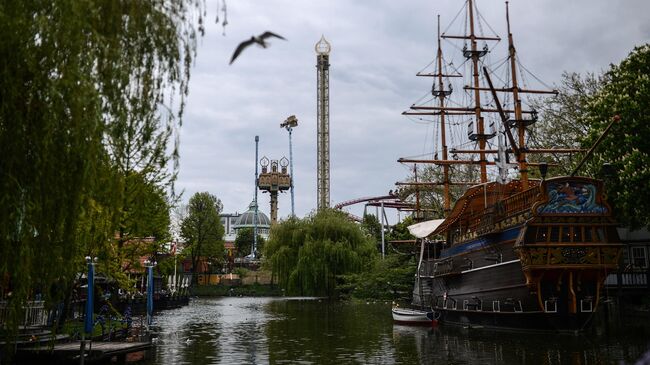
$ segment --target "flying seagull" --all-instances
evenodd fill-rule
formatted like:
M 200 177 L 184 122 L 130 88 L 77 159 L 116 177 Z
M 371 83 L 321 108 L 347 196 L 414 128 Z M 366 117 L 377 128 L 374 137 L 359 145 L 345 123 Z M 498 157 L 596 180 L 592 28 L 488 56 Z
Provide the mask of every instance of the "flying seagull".
M 231 59 L 230 63 L 231 65 L 234 61 L 246 47 L 256 43 L 257 44 L 264 48 L 267 48 L 267 44 L 265 40 L 270 37 L 275 37 L 283 40 L 287 40 L 285 38 L 279 35 L 269 31 L 267 31 L 257 36 L 253 36 L 249 39 L 239 44 L 234 53 Z

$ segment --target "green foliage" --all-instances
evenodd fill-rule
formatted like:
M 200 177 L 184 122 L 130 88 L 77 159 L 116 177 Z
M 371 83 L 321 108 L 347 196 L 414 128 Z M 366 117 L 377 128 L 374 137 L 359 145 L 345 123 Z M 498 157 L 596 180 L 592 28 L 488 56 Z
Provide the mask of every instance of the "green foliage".
M 364 214 L 363 219 L 361 226 L 365 233 L 369 236 L 376 242 L 381 242 L 381 224 L 376 216 L 371 214 Z
M 417 264 L 413 255 L 388 254 L 384 259 L 376 258 L 373 263 L 372 269 L 359 273 L 347 275 L 343 276 L 339 287 L 340 295 L 345 298 L 368 299 L 391 300 L 400 299 L 404 297 L 410 297 L 413 286 L 414 276 L 416 270 Z
M 323 210 L 302 220 L 294 217 L 273 227 L 270 238 L 265 248 L 266 264 L 270 266 L 279 284 L 290 295 L 332 296 L 336 288 L 336 278 L 340 275 L 363 271 L 367 268 L 377 254 L 374 242 L 365 235 L 357 224 L 350 221 L 344 213 L 334 210 Z
M 607 79 L 607 75 L 601 76 L 588 73 L 583 76 L 577 73 L 563 72 L 557 95 L 534 101 L 534 107 L 540 112 L 540 120 L 529 128 L 530 139 L 527 144 L 532 148 L 581 148 L 580 139 L 590 131 L 590 123 L 585 120 L 584 116 L 588 111 L 588 106 L 590 99 L 599 92 Z M 533 162 L 542 162 L 553 163 L 549 168 L 547 177 L 569 175 L 583 156 L 579 154 L 528 154 L 527 160 Z M 539 177 L 538 169 L 529 169 L 533 177 Z
M 126 200 L 127 204 L 124 208 L 121 217 L 118 242 L 118 249 L 120 256 L 119 262 L 125 267 L 135 262 L 139 262 L 140 256 L 154 256 L 162 250 L 161 244 L 170 240 L 170 206 L 167 195 L 163 188 L 146 181 L 142 174 L 131 173 L 126 179 L 130 194 Z
M 412 185 L 401 186 L 396 192 L 402 201 L 408 202 L 417 207 L 418 203 L 421 210 L 420 215 L 421 220 L 439 219 L 445 217 L 444 204 L 444 186 L 441 184 L 432 186 Z M 453 165 L 449 167 L 449 175 L 450 181 L 467 182 L 475 182 L 479 181 L 479 173 L 476 166 L 468 165 Z M 444 175 L 443 166 L 433 166 L 418 167 L 417 176 L 417 182 L 440 182 L 444 181 Z M 460 185 L 451 185 L 449 189 L 451 209 L 453 204 L 466 191 L 466 186 Z M 415 173 L 406 179 L 407 182 L 416 182 Z
M 56 305 L 70 290 L 53 290 L 70 287 L 78 272 L 84 270 L 84 255 L 100 256 L 100 265 L 119 273 L 122 264 L 112 259 L 119 256 L 113 241 L 115 231 L 140 231 L 164 235 L 164 204 L 160 189 L 169 187 L 175 174 L 169 173 L 167 144 L 181 120 L 197 36 L 202 33 L 203 0 L 134 1 L 74 0 L 4 1 L 0 7 L 0 90 L 0 229 L 0 295 L 12 291 L 11 305 L 15 310 L 39 288 L 49 305 Z M 152 195 L 155 200 L 154 205 L 132 204 L 133 200 L 143 202 Z M 147 224 L 133 214 L 146 214 Z M 170 156 L 177 158 L 175 145 Z M 132 176 L 138 181 L 132 186 Z
M 603 140 L 585 166 L 579 171 L 579 175 L 596 176 L 605 179 L 608 196 L 615 210 L 615 216 L 619 222 L 633 228 L 650 227 L 650 192 L 647 188 L 650 177 L 650 119 L 646 112 L 650 99 L 650 45 L 645 45 L 637 48 L 619 65 L 612 65 L 609 71 L 600 76 L 589 74 L 583 76 L 573 73 L 564 73 L 559 95 L 538 104 L 542 118 L 533 129 L 533 143 L 540 147 L 572 147 L 591 148 L 615 115 L 619 115 L 621 119 Z M 550 171 L 550 176 L 570 174 L 583 155 L 569 157 L 562 155 L 544 159 L 559 165 Z M 616 176 L 603 176 L 603 164 L 610 164 Z M 535 156 L 531 156 L 531 160 L 540 160 Z
M 192 262 L 193 270 L 194 274 L 196 274 L 199 258 L 205 258 L 219 261 L 223 258 L 224 246 L 223 240 L 224 228 L 221 223 L 219 215 L 222 208 L 221 201 L 211 194 L 207 192 L 197 192 L 190 199 L 188 207 L 188 214 L 181 224 L 181 236 L 185 241 L 185 250 L 189 251 Z M 193 275 L 195 281 L 198 275 Z
M 237 251 L 237 257 L 245 257 L 251 253 L 251 249 L 253 242 L 253 228 L 246 227 L 239 229 L 234 244 Z M 257 239 L 257 252 L 263 252 L 264 246 L 266 241 L 262 236 L 258 234 Z
M 620 122 L 615 124 L 608 135 L 597 148 L 585 171 L 594 175 L 599 173 L 605 163 L 611 164 L 616 175 L 606 179 L 608 196 L 614 207 L 617 219 L 622 223 L 633 228 L 650 227 L 650 189 L 648 189 L 650 178 L 650 116 L 647 111 L 650 104 L 650 45 L 646 44 L 633 50 L 627 58 L 618 65 L 613 65 L 606 75 L 607 81 L 599 92 L 589 100 L 587 111 L 583 119 L 590 127 L 589 134 L 581 139 L 582 147 L 589 148 L 602 133 L 614 115 L 620 115 Z
M 415 239 L 408 230 L 408 226 L 412 225 L 416 223 L 412 216 L 409 216 L 404 219 L 393 226 L 390 231 L 386 238 L 386 241 L 409 240 Z
M 282 296 L 283 294 L 282 290 L 278 286 L 272 285 L 266 285 L 256 283 L 248 285 L 238 285 L 234 286 L 218 285 L 210 285 L 194 286 L 191 290 L 192 296 L 207 297 L 239 296 L 250 297 L 259 297 Z

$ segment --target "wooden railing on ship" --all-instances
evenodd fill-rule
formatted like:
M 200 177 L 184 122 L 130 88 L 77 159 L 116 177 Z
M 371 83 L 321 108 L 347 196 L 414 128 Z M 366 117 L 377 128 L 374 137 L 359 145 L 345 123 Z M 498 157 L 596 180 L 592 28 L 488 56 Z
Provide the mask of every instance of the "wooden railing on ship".
M 479 212 L 472 215 L 469 219 L 469 232 L 475 232 L 480 235 L 492 231 L 494 228 L 495 223 L 514 217 L 531 209 L 533 203 L 537 200 L 539 192 L 539 187 L 534 187 L 522 192 L 518 193 L 494 204 Z
M 516 215 L 525 211 L 530 210 L 533 203 L 536 200 L 539 193 L 540 192 L 538 187 L 534 187 L 505 199 L 502 203 L 504 206 L 503 213 L 504 211 L 504 218 L 508 218 Z

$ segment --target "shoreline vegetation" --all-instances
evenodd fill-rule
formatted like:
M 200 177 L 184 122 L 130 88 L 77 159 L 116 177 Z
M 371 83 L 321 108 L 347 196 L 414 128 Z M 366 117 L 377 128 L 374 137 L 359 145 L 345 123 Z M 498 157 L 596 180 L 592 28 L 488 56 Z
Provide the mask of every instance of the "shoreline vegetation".
M 227 297 L 231 296 L 252 297 L 280 297 L 284 296 L 284 292 L 278 285 L 268 284 L 255 284 L 228 285 L 224 284 L 195 286 L 191 291 L 191 296 L 204 297 Z

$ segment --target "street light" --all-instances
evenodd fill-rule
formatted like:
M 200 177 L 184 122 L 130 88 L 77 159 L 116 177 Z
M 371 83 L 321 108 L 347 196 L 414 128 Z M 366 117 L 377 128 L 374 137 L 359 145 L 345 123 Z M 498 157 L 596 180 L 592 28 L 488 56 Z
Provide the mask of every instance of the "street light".
M 281 128 L 285 128 L 289 133 L 290 165 L 290 172 L 291 178 L 290 176 L 291 198 L 291 213 L 295 218 L 294 194 L 293 180 L 294 178 L 293 166 L 292 151 L 292 129 L 298 125 L 298 121 L 295 115 L 291 115 L 281 124 Z
M 153 268 L 157 263 L 157 262 L 144 259 L 144 264 L 147 269 L 148 278 L 147 279 L 147 326 L 151 326 L 152 322 L 153 308 L 153 288 L 154 284 L 153 273 Z
M 97 257 L 92 258 L 86 255 L 85 260 L 88 266 L 87 283 L 87 289 L 86 312 L 84 322 L 84 329 L 81 333 L 81 343 L 80 350 L 81 354 L 80 359 L 82 365 L 84 363 L 85 353 L 85 334 L 89 332 L 92 340 L 92 333 L 94 325 L 94 273 L 95 269 L 94 267 L 97 261 Z

